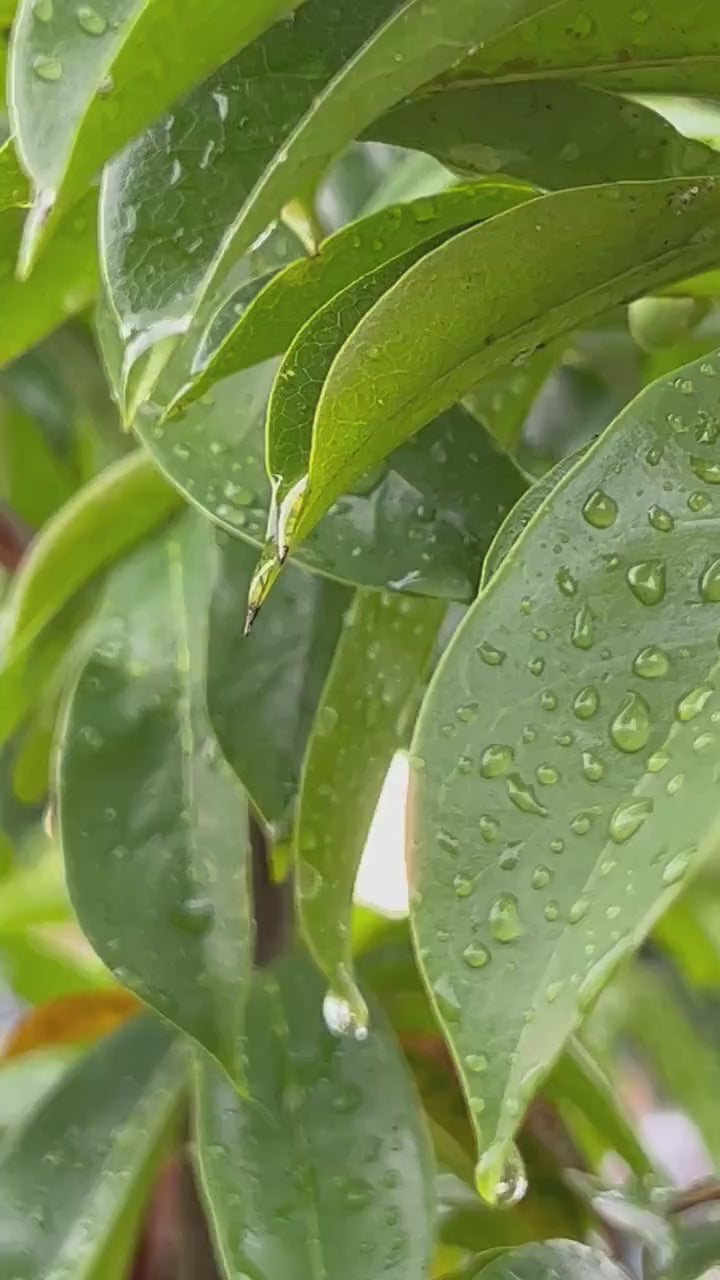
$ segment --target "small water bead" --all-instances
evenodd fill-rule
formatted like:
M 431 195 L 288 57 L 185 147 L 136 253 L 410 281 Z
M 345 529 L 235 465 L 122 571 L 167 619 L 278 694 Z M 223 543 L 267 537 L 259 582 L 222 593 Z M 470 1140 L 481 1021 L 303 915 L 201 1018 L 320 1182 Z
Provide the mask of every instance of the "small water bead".
M 512 893 L 501 893 L 494 901 L 490 909 L 489 918 L 490 931 L 494 939 L 503 944 L 508 944 L 521 937 L 524 931 L 519 915 L 517 899 Z
M 32 65 L 34 73 L 42 80 L 49 83 L 57 82 L 61 79 L 63 72 L 63 66 L 61 61 L 57 58 L 46 55 L 37 55 L 34 59 Z
M 649 679 L 663 678 L 668 673 L 670 664 L 667 655 L 657 646 L 650 645 L 645 647 L 638 652 L 633 661 L 632 668 L 634 673 L 642 678 Z
M 586 915 L 590 905 L 588 898 L 581 897 L 572 905 L 568 914 L 568 922 L 572 925 L 579 923 Z
M 489 1064 L 486 1055 L 482 1054 L 469 1054 L 465 1059 L 466 1067 L 474 1074 L 482 1074 L 486 1072 Z
M 543 910 L 543 914 L 546 921 L 551 923 L 557 921 L 560 916 L 560 909 L 559 904 L 555 901 L 550 901 L 545 906 Z
M 716 558 L 706 567 L 701 576 L 699 586 L 701 600 L 706 603 L 716 603 L 720 602 L 720 558 Z
M 173 922 L 181 931 L 193 936 L 203 936 L 211 929 L 214 919 L 215 911 L 212 903 L 206 898 L 198 896 L 187 899 L 177 907 L 173 915 Z
M 611 816 L 609 824 L 609 833 L 612 840 L 619 845 L 628 841 L 642 826 L 653 809 L 653 801 L 648 798 L 642 798 L 619 805 Z
M 545 667 L 545 659 L 539 656 L 529 660 L 527 665 L 530 673 L 535 676 L 538 677 L 543 674 Z
M 556 582 L 558 587 L 562 594 L 570 597 L 575 595 L 578 589 L 578 585 L 576 580 L 567 568 L 561 566 L 556 575 Z
M 666 783 L 666 793 L 671 797 L 677 794 L 681 789 L 685 780 L 685 776 L 682 772 L 674 776 Z
M 542 763 L 535 770 L 537 781 L 543 785 L 554 785 L 560 781 L 560 774 L 554 766 L 546 763 Z
M 511 774 L 507 780 L 507 789 L 509 800 L 524 814 L 546 817 L 549 811 L 538 799 L 532 786 L 524 781 L 518 774 Z
M 536 740 L 537 732 L 533 726 L 525 726 L 522 731 L 521 739 L 524 744 L 530 744 Z
M 644 698 L 637 693 L 628 693 L 610 723 L 610 734 L 613 742 L 622 752 L 631 754 L 640 750 L 647 744 L 650 734 L 650 709 Z
M 501 1161 L 492 1147 L 479 1161 L 475 1173 L 476 1189 L 481 1197 L 488 1205 L 500 1209 L 510 1209 L 521 1202 L 529 1188 L 524 1164 L 521 1156 L 515 1145 L 511 1147 L 509 1154 L 505 1153 L 503 1144 Z
M 610 905 L 606 910 L 605 914 L 607 919 L 610 921 L 616 920 L 621 913 L 621 907 L 617 905 Z
M 673 530 L 675 524 L 673 516 L 664 508 L 655 504 L 648 510 L 648 518 L 651 525 L 655 530 L 662 532 L 668 532 Z
M 657 751 L 650 756 L 647 763 L 647 770 L 651 773 L 659 773 L 669 762 L 670 756 L 664 751 Z
M 490 963 L 491 957 L 489 950 L 483 945 L 478 943 L 472 943 L 467 945 L 462 953 L 465 963 L 470 967 L 476 969 L 484 968 Z
M 522 844 L 517 843 L 508 845 L 500 854 L 498 860 L 499 868 L 504 871 L 514 871 L 517 867 L 519 863 Z
M 570 823 L 571 830 L 577 835 L 581 836 L 587 834 L 591 826 L 591 816 L 586 813 L 582 813 L 575 816 Z
M 457 854 L 459 847 L 459 839 L 445 829 L 438 829 L 436 837 L 438 845 L 446 852 L 454 855 Z
M 705 683 L 688 692 L 676 704 L 675 713 L 677 720 L 684 723 L 692 720 L 702 713 L 715 690 L 713 684 Z
M 479 703 L 474 701 L 461 705 L 456 712 L 457 718 L 464 723 L 471 723 L 476 719 L 479 709 Z
M 40 21 L 46 23 L 52 20 L 54 8 L 53 0 L 35 0 L 33 7 L 33 15 Z
M 720 463 L 698 456 L 690 457 L 690 466 L 697 477 L 701 480 L 711 485 L 716 485 L 720 484 Z
M 473 882 L 470 877 L 462 873 L 457 873 L 453 880 L 453 886 L 455 894 L 459 898 L 465 898 L 471 895 L 473 891 Z
M 487 815 L 481 815 L 478 824 L 481 837 L 487 843 L 492 843 L 498 838 L 500 830 L 499 825 L 494 819 Z
M 561 854 L 565 848 L 565 842 L 561 837 L 551 839 L 549 847 L 551 852 L 557 855 Z
M 536 890 L 541 890 L 548 886 L 552 877 L 552 873 L 551 869 L 543 865 L 539 865 L 533 869 L 531 880 L 532 888 Z
M 544 690 L 541 695 L 540 700 L 541 705 L 544 710 L 551 711 L 556 710 L 558 705 L 558 699 L 555 693 L 550 690 Z
M 605 767 L 601 759 L 596 755 L 587 749 L 582 755 L 582 768 L 584 776 L 590 781 L 595 782 L 599 781 L 605 776 Z
M 486 1102 L 482 1097 L 476 1095 L 469 1097 L 469 1106 L 474 1115 L 482 1115 L 486 1108 Z
M 664 598 L 666 590 L 666 567 L 663 561 L 655 560 L 650 560 L 637 563 L 629 567 L 626 575 L 627 581 L 635 597 L 645 606 L 654 606 L 660 603 Z
M 652 446 L 646 451 L 645 460 L 649 466 L 657 466 L 662 459 L 663 454 L 661 449 L 656 446 Z
M 714 744 L 714 738 L 712 734 L 708 733 L 704 733 L 699 735 L 693 742 L 693 748 L 697 753 L 705 750 Z
M 546 990 L 546 998 L 549 1003 L 554 1003 L 561 993 L 564 987 L 564 983 L 561 981 L 556 981 L 556 982 L 549 984 Z
M 691 846 L 672 857 L 666 865 L 662 874 L 662 881 L 664 885 L 669 886 L 676 884 L 684 878 L 698 850 L 696 846 Z
M 709 496 L 699 491 L 695 491 L 689 495 L 687 502 L 688 507 L 692 512 L 697 513 L 708 510 L 712 505 L 712 501 Z
M 573 699 L 572 708 L 574 714 L 578 719 L 585 720 L 592 718 L 597 713 L 599 706 L 599 696 L 597 691 L 593 686 L 589 685 L 580 689 Z
M 475 762 L 473 758 L 465 753 L 458 758 L 457 769 L 458 773 L 465 775 L 469 775 L 473 770 Z
M 550 634 L 547 629 L 539 627 L 532 628 L 532 637 L 538 641 L 545 642 L 550 638 Z
M 574 737 L 572 733 L 568 732 L 561 732 L 553 735 L 553 739 L 560 747 L 567 747 L 572 745 L 574 741 Z
M 366 1040 L 368 1035 L 367 1009 L 361 1008 L 353 1009 L 348 1001 L 332 991 L 328 991 L 323 1001 L 322 1012 L 326 1027 L 331 1034 L 337 1037 L 345 1037 L 360 1041 Z
M 595 640 L 594 629 L 594 617 L 589 607 L 585 605 L 576 613 L 573 623 L 571 634 L 571 642 L 577 649 L 586 650 L 591 648 Z
M 479 772 L 484 779 L 491 779 L 506 775 L 510 770 L 514 761 L 514 752 L 511 746 L 500 744 L 492 744 L 483 751 L 481 758 Z
M 614 525 L 618 512 L 618 506 L 616 501 L 602 489 L 596 489 L 587 498 L 582 508 L 582 513 L 586 521 L 595 528 L 606 529 Z
M 499 666 L 505 661 L 506 655 L 505 651 L 499 649 L 487 642 L 483 642 L 477 646 L 477 651 L 483 662 L 490 666 Z
M 76 17 L 78 24 L 85 33 L 97 37 L 102 36 L 107 30 L 107 21 L 105 17 L 92 7 L 84 5 L 79 7 L 76 11 Z

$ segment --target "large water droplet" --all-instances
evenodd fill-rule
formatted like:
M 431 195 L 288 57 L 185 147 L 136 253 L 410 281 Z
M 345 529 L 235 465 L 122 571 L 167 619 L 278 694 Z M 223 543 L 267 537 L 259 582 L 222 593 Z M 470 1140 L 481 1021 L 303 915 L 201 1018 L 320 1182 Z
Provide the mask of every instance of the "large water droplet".
M 528 784 L 517 774 L 511 774 L 507 780 L 507 787 L 508 795 L 512 803 L 523 813 L 537 816 L 546 817 L 548 813 L 548 809 L 540 803 L 532 787 Z
M 546 786 L 557 784 L 560 780 L 560 773 L 555 767 L 548 763 L 542 763 L 535 769 L 536 777 L 539 783 Z
M 681 698 L 676 705 L 675 711 L 676 717 L 680 722 L 689 722 L 701 714 L 714 692 L 714 686 L 708 682 L 692 689 Z
M 487 966 L 490 962 L 491 958 L 489 950 L 483 944 L 472 943 L 467 945 L 462 953 L 464 961 L 469 967 L 478 969 Z
M 605 771 L 605 767 L 601 759 L 588 749 L 582 752 L 582 767 L 584 776 L 590 781 L 595 782 L 599 781 L 604 777 Z
M 601 489 L 596 489 L 590 494 L 582 508 L 582 513 L 587 522 L 596 528 L 605 529 L 613 525 L 617 517 L 618 509 L 616 501 Z
M 642 604 L 648 606 L 656 605 L 662 601 L 665 595 L 666 587 L 666 567 L 663 561 L 656 560 L 651 560 L 636 563 L 627 569 L 627 580 L 633 593 Z
M 475 1178 L 477 1191 L 483 1200 L 489 1205 L 496 1208 L 511 1208 L 520 1203 L 527 1191 L 528 1183 L 524 1164 L 521 1155 L 513 1143 L 508 1151 L 505 1143 L 496 1144 L 485 1152 L 476 1167 Z
M 618 844 L 625 843 L 639 830 L 653 809 L 653 801 L 649 798 L 640 798 L 617 806 L 610 819 L 609 832 L 612 840 Z
M 489 779 L 505 775 L 511 769 L 514 759 L 514 751 L 510 746 L 499 744 L 494 744 L 484 749 L 480 763 L 480 773 L 482 777 Z
M 640 650 L 633 660 L 633 672 L 642 678 L 653 679 L 664 677 L 669 671 L 669 661 L 667 655 L 658 647 L 651 645 Z
M 690 464 L 695 474 L 703 481 L 711 485 L 716 485 L 720 484 L 720 463 L 701 457 L 697 456 L 690 458 Z
M 670 512 L 655 503 L 650 508 L 648 512 L 648 518 L 652 527 L 658 531 L 663 532 L 668 532 L 673 530 L 675 522 Z
M 578 691 L 573 700 L 572 708 L 575 716 L 582 720 L 590 719 L 597 713 L 599 706 L 599 696 L 597 691 L 594 687 L 589 685 L 584 687 Z
M 712 603 L 716 603 L 720 602 L 720 558 L 716 558 L 706 567 L 701 576 L 699 585 L 701 598 L 703 602 Z
M 486 664 L 492 666 L 498 666 L 502 664 L 507 656 L 505 652 L 487 642 L 483 642 L 477 646 L 477 651 L 479 655 Z
M 524 931 L 519 915 L 517 899 L 514 894 L 504 893 L 497 896 L 491 907 L 489 915 L 489 925 L 492 936 L 499 942 L 504 944 L 511 943 L 522 935 Z
M 582 650 L 587 650 L 591 648 L 594 642 L 594 618 L 589 606 L 583 605 L 574 617 L 571 635 L 571 641 L 574 646 Z
M 334 1036 L 351 1038 L 357 1041 L 364 1041 L 368 1034 L 368 1016 L 367 1009 L 358 1001 L 353 1008 L 348 1000 L 329 990 L 323 1001 L 323 1018 L 328 1029 Z
M 631 753 L 639 751 L 647 744 L 650 734 L 650 712 L 648 704 L 642 696 L 635 693 L 628 693 L 610 723 L 610 732 L 612 740 L 621 751 Z

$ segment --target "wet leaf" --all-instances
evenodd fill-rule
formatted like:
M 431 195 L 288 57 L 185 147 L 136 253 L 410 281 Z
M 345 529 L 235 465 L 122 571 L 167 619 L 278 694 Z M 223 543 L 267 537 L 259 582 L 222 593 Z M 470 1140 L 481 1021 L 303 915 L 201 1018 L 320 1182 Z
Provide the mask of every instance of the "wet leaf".
M 197 1162 L 221 1266 L 228 1277 L 251 1271 L 257 1280 L 306 1280 L 307 1275 L 341 1275 L 349 1280 L 372 1280 L 380 1273 L 394 1280 L 425 1274 L 432 1241 L 432 1159 L 416 1096 L 397 1046 L 379 1015 L 366 1040 L 334 1039 L 321 1021 L 322 982 L 308 961 L 291 956 L 274 972 L 258 975 L 248 1010 L 248 1100 L 239 1097 L 213 1068 L 200 1064 L 197 1099 Z
M 603 1254 L 571 1240 L 556 1240 L 540 1244 L 529 1244 L 504 1253 L 475 1275 L 472 1280 L 627 1280 L 627 1273 Z
M 720 357 L 700 362 L 647 389 L 583 456 L 547 498 L 465 618 L 444 656 L 422 710 L 412 752 L 427 762 L 412 783 L 410 866 L 415 892 L 414 925 L 423 967 L 463 1077 L 481 1149 L 480 1184 L 491 1198 L 523 1111 L 575 1023 L 601 989 L 620 957 L 639 943 L 715 840 L 714 776 L 718 687 L 716 600 L 720 600 L 720 573 L 713 517 L 720 431 L 715 388 Z M 481 1052 L 488 1068 L 476 1073 L 473 1060 Z
M 547 188 L 565 188 L 613 181 L 679 177 L 717 172 L 720 163 L 716 151 L 689 141 L 653 111 L 640 104 L 574 83 L 525 82 L 505 83 L 452 82 L 433 93 L 400 104 L 369 129 L 372 137 L 400 146 L 428 151 L 451 168 L 467 175 L 505 172 Z
M 2 1060 L 15 1058 L 48 1046 L 65 1045 L 97 1039 L 123 1024 L 137 1009 L 137 1001 L 130 993 L 119 989 L 109 988 L 105 991 L 87 992 L 58 998 L 31 1010 L 14 1025 L 2 1048 Z
M 667 1274 L 669 1280 L 696 1280 L 720 1262 L 720 1227 L 716 1221 L 679 1226 L 676 1235 L 677 1255 Z
M 238 48 L 255 38 L 266 26 L 292 7 L 292 0 L 246 0 L 239 6 L 232 0 L 190 0 L 179 13 L 171 0 L 109 0 L 96 6 L 21 0 L 13 32 L 10 70 L 12 126 L 24 165 L 33 182 L 35 203 L 27 225 L 22 260 L 27 271 L 60 213 L 78 200 L 107 159 L 158 116 L 188 88 L 204 78 Z
M 305 939 L 337 998 L 347 1003 L 353 1018 L 363 1024 L 367 1013 L 353 976 L 350 922 L 353 889 L 370 824 L 389 765 L 409 726 L 445 610 L 443 603 L 413 600 L 382 593 L 358 593 L 347 617 L 319 705 L 303 769 L 296 837 L 298 861 L 296 883 L 298 908 Z
M 252 546 L 223 534 L 219 539 L 219 565 L 210 608 L 207 685 L 208 708 L 214 729 L 224 753 L 275 839 L 288 839 L 305 746 L 345 613 L 351 599 L 350 593 L 340 585 L 291 567 L 273 597 L 273 608 L 263 612 L 250 636 L 243 636 L 247 595 L 256 559 Z
M 71 1277 L 75 1280 L 119 1280 L 133 1253 L 148 1188 L 175 1122 L 185 1076 L 183 1052 L 166 1029 L 149 1017 L 134 1019 L 69 1069 L 9 1139 L 0 1162 L 0 1190 L 3 1206 L 3 1230 L 0 1242 L 0 1266 L 7 1276 L 22 1276 L 24 1280 Z M 122 1223 L 122 1266 L 117 1263 L 117 1227 Z
M 0 497 L 19 518 L 32 528 L 37 528 L 70 498 L 76 485 L 69 468 L 54 449 L 49 445 L 39 424 L 16 404 L 3 397 L 0 401 Z
M 457 235 L 419 261 L 363 318 L 336 358 L 316 409 L 308 483 L 295 529 L 295 542 L 305 535 L 334 498 L 359 474 L 499 366 L 521 359 L 554 336 L 597 317 L 615 305 L 698 268 L 717 257 L 716 229 L 720 187 L 712 178 L 690 183 L 673 181 L 604 186 L 552 193 Z M 504 263 L 513 260 L 517 287 L 508 291 Z
M 206 529 L 192 519 L 143 547 L 110 575 L 101 611 L 91 633 L 89 652 L 69 704 L 59 747 L 59 825 L 70 893 L 79 921 L 95 949 L 120 982 L 201 1043 L 237 1081 L 242 1078 L 242 1024 L 250 973 L 252 938 L 246 865 L 247 821 L 245 797 L 214 739 L 204 704 L 206 616 L 212 571 Z
M 431 247 L 436 236 L 501 212 L 536 195 L 535 189 L 505 182 L 471 184 L 385 208 L 365 219 L 352 223 L 324 241 L 315 257 L 298 260 L 276 275 L 244 309 L 219 346 L 209 351 L 207 364 L 187 395 L 194 400 L 217 381 L 241 369 L 283 354 L 306 323 L 338 294 L 360 278 L 416 247 Z

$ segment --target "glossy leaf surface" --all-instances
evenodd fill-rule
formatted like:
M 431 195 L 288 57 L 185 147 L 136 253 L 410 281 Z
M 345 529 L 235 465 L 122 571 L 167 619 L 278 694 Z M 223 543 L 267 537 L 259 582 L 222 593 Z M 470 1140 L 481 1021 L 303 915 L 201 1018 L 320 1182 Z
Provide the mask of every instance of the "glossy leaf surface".
M 358 594 L 346 620 L 315 720 L 303 770 L 296 839 L 298 855 L 296 885 L 299 914 L 306 941 L 336 996 L 345 1001 L 362 1023 L 365 1016 L 364 1003 L 353 978 L 350 921 L 354 883 L 370 825 L 388 767 L 409 726 L 445 609 L 440 602 L 413 600 L 378 592 Z
M 109 1253 L 117 1224 L 122 1220 L 124 1265 L 128 1266 L 147 1188 L 177 1110 L 184 1079 L 184 1056 L 168 1031 L 148 1016 L 136 1019 L 102 1042 L 63 1076 L 6 1144 L 0 1166 L 3 1212 L 0 1264 L 5 1275 L 41 1280 L 51 1275 L 59 1280 L 98 1280 L 116 1274 Z
M 425 764 L 412 783 L 410 867 L 415 892 L 414 923 L 422 963 L 464 1080 L 478 1137 L 481 1184 L 490 1196 L 524 1109 L 579 1016 L 602 987 L 620 956 L 638 943 L 716 838 L 712 785 L 716 758 L 717 646 L 720 569 L 714 527 L 718 426 L 715 388 L 720 359 L 701 361 L 645 391 L 569 472 L 545 501 L 459 627 L 424 703 L 412 751 Z
M 59 750 L 59 823 L 70 894 L 84 932 L 117 979 L 200 1042 L 237 1081 L 242 1077 L 242 1023 L 250 973 L 252 938 L 247 878 L 247 817 L 244 793 L 221 755 L 207 719 L 204 690 L 206 613 L 212 570 L 206 530 L 192 520 L 148 544 L 115 570 L 107 585 L 102 611 L 92 629 L 90 649 L 68 707 Z
M 574 1241 L 557 1240 L 539 1244 L 528 1244 L 521 1248 L 504 1253 L 475 1275 L 472 1280 L 626 1280 L 626 1272 L 610 1260 L 607 1256 Z
M 669 181 L 554 192 L 458 235 L 419 261 L 364 318 L 336 358 L 318 404 L 307 488 L 296 528 L 296 540 L 305 535 L 336 495 L 362 471 L 499 366 L 520 358 L 567 329 L 584 324 L 614 306 L 717 257 L 716 231 L 720 189 L 713 178 L 691 183 Z M 517 288 L 507 289 L 505 263 L 513 261 Z
M 241 1099 L 212 1067 L 200 1064 L 197 1095 L 197 1162 L 221 1266 L 227 1278 L 251 1272 L 258 1280 L 275 1280 L 279 1273 L 291 1280 L 342 1274 L 348 1280 L 372 1280 L 380 1273 L 396 1280 L 425 1275 L 432 1232 L 431 1186 L 433 1161 L 417 1102 L 401 1053 L 379 1015 L 365 1041 L 332 1038 L 321 1019 L 322 985 L 310 962 L 295 955 L 272 972 L 258 975 L 248 1010 L 248 1099 Z

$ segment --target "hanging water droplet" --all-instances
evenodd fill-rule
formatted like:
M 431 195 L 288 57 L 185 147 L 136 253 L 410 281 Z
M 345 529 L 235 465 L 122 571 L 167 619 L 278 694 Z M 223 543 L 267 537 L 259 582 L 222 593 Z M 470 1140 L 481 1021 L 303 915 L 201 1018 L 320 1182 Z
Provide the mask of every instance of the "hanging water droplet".
M 609 833 L 612 840 L 618 844 L 625 843 L 639 830 L 653 809 L 653 801 L 647 797 L 620 804 L 614 811 L 609 821 Z
M 716 485 L 720 484 L 720 463 L 701 457 L 695 456 L 690 458 L 690 466 L 697 477 L 701 480 L 711 485 Z
M 552 877 L 552 871 L 547 867 L 543 865 L 539 865 L 533 869 L 531 880 L 532 888 L 538 890 L 542 890 L 549 884 Z
M 701 714 L 714 692 L 714 686 L 708 682 L 691 690 L 676 703 L 675 713 L 677 720 L 684 723 L 692 720 Z
M 482 1054 L 471 1054 L 466 1056 L 465 1060 L 468 1070 L 475 1074 L 482 1074 L 486 1072 L 489 1064 L 486 1055 Z
M 700 595 L 703 602 L 710 603 L 716 603 L 720 602 L 720 558 L 716 558 L 706 567 L 700 579 Z
M 476 1189 L 483 1200 L 489 1205 L 495 1208 L 511 1208 L 520 1203 L 527 1191 L 528 1183 L 524 1165 L 521 1155 L 513 1143 L 508 1151 L 506 1143 L 495 1144 L 486 1151 L 478 1163 L 475 1173 Z
M 457 854 L 459 847 L 459 842 L 458 838 L 446 830 L 442 828 L 437 831 L 436 839 L 439 846 L 445 851 L 453 855 Z
M 628 568 L 626 576 L 629 585 L 636 598 L 645 606 L 654 606 L 661 602 L 664 598 L 666 590 L 666 567 L 663 561 L 651 560 L 636 563 Z
M 583 721 L 591 718 L 597 713 L 599 706 L 599 696 L 597 691 L 593 686 L 589 685 L 580 689 L 575 696 L 573 700 L 572 709 L 575 716 Z
M 542 763 L 535 770 L 537 781 L 543 785 L 554 785 L 560 781 L 560 774 L 556 768 L 550 764 L 546 763 Z
M 664 885 L 669 886 L 674 885 L 684 878 L 698 850 L 696 846 L 691 846 L 672 857 L 666 865 L 662 874 L 662 881 Z
M 576 594 L 577 590 L 577 582 L 573 576 L 567 568 L 561 566 L 556 575 L 556 582 L 560 591 L 567 596 L 572 596 Z
M 489 914 L 489 923 L 490 931 L 495 940 L 504 944 L 511 943 L 522 935 L 524 931 L 519 915 L 517 899 L 514 894 L 504 893 L 497 896 L 492 905 Z
M 652 527 L 658 531 L 663 532 L 673 531 L 675 522 L 673 516 L 664 508 L 654 503 L 650 508 L 648 512 L 648 518 Z
M 583 506 L 582 513 L 586 521 L 595 528 L 604 529 L 611 527 L 617 518 L 618 508 L 616 501 L 601 489 L 596 489 L 589 496 Z
M 34 59 L 32 65 L 34 73 L 42 80 L 50 83 L 59 81 L 63 73 L 63 66 L 61 61 L 57 58 L 46 55 L 37 55 Z
M 493 744 L 485 749 L 482 754 L 479 769 L 481 776 L 487 779 L 495 778 L 507 774 L 511 768 L 514 760 L 514 751 L 510 746 L 499 744 Z
M 594 642 L 594 618 L 589 606 L 583 605 L 581 609 L 577 612 L 573 621 L 571 636 L 571 643 L 577 648 L 584 650 L 590 649 Z
M 466 964 L 472 968 L 482 968 L 486 966 L 490 963 L 491 958 L 489 950 L 481 944 L 477 943 L 470 943 L 463 951 L 463 958 Z
M 93 8 L 84 4 L 76 10 L 76 16 L 78 24 L 84 32 L 93 36 L 101 36 L 107 31 L 107 20 L 103 15 Z
M 322 1009 L 324 1021 L 329 1032 L 337 1037 L 345 1037 L 364 1042 L 368 1034 L 368 1018 L 367 1009 L 358 1002 L 355 1007 L 351 1007 L 348 1000 L 338 995 L 332 991 L 328 991 L 324 999 Z
M 526 814 L 544 817 L 548 816 L 548 810 L 538 799 L 532 786 L 528 784 L 517 774 L 511 774 L 507 780 L 507 790 L 510 801 L 521 811 Z
M 632 668 L 635 674 L 643 678 L 652 679 L 664 677 L 669 671 L 669 661 L 667 655 L 657 646 L 649 645 L 640 650 L 633 660 Z
M 477 651 L 482 660 L 488 665 L 493 666 L 498 666 L 502 664 L 506 657 L 506 652 L 494 646 L 487 642 L 483 642 L 477 646 Z
M 470 877 L 463 873 L 457 873 L 453 880 L 453 885 L 456 896 L 460 898 L 469 897 L 473 890 L 473 882 Z
M 610 732 L 612 740 L 619 749 L 627 754 L 639 751 L 647 744 L 650 734 L 650 709 L 644 698 L 636 693 L 628 693 L 610 723 Z

